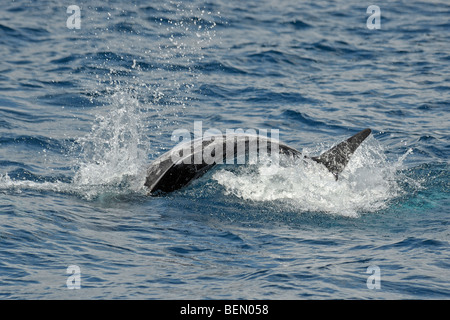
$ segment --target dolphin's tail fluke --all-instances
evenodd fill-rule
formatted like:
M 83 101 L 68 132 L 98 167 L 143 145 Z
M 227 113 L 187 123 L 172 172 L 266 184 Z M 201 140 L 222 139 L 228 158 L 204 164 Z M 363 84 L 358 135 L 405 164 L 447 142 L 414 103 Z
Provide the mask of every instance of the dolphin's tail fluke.
M 338 176 L 343 170 L 347 164 L 351 156 L 354 152 L 360 145 L 371 133 L 371 129 L 365 129 L 346 140 L 340 143 L 331 149 L 327 151 L 321 155 L 317 157 L 312 157 L 311 159 L 317 162 L 323 164 L 335 177 L 337 181 Z

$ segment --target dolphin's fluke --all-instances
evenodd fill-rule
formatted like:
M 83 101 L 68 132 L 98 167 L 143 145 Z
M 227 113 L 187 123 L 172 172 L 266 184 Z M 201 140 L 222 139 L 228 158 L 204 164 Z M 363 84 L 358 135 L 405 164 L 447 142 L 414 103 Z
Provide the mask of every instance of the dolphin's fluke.
M 317 162 L 323 164 L 335 177 L 337 181 L 338 176 L 343 170 L 347 164 L 351 156 L 354 152 L 360 145 L 371 133 L 371 129 L 365 129 L 346 140 L 340 143 L 331 149 L 327 151 L 321 155 L 317 157 L 312 157 L 311 159 Z

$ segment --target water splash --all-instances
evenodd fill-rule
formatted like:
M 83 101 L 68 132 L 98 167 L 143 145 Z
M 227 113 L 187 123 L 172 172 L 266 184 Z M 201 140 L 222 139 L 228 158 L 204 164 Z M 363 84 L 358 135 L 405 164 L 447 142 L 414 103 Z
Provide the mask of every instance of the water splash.
M 68 183 L 67 176 L 61 181 L 51 178 L 38 179 L 33 176 L 16 178 L 7 174 L 0 175 L 0 189 L 20 191 L 25 189 L 61 192 L 75 194 L 89 200 L 102 197 L 106 194 L 115 195 L 135 193 L 145 193 L 144 186 L 145 172 L 149 157 L 152 153 L 157 155 L 162 146 L 154 145 L 150 147 L 149 130 L 153 139 L 166 133 L 166 127 L 171 132 L 179 116 L 184 113 L 191 98 L 191 92 L 200 74 L 198 67 L 204 56 L 204 51 L 215 37 L 216 14 L 182 2 L 172 1 L 152 7 L 154 23 L 158 25 L 159 32 L 151 42 L 142 43 L 140 34 L 149 32 L 146 27 L 125 22 L 117 8 L 108 8 L 107 19 L 103 19 L 104 11 L 93 8 L 91 22 L 98 21 L 90 28 L 82 29 L 83 34 L 77 39 L 79 47 L 96 48 L 87 54 L 77 69 L 85 73 L 87 81 L 81 84 L 83 93 L 95 105 L 93 125 L 88 133 L 76 138 L 67 157 L 71 163 L 73 176 Z M 110 34 L 115 34 L 119 29 L 128 35 L 117 40 Z
M 145 169 L 149 147 L 145 140 L 144 132 L 145 124 L 143 115 L 141 111 L 142 107 L 137 99 L 127 91 L 118 91 L 110 97 L 111 103 L 107 110 L 106 114 L 98 114 L 90 133 L 75 142 L 81 151 L 79 157 L 75 157 L 77 170 L 73 180 L 73 187 L 86 191 L 85 196 L 89 198 L 97 194 L 111 188 L 117 192 L 121 190 L 137 192 L 142 189 L 145 176 Z
M 166 127 L 173 129 L 173 125 L 184 111 L 190 99 L 191 92 L 199 75 L 195 67 L 203 58 L 202 51 L 214 37 L 215 22 L 209 20 L 211 13 L 175 2 L 171 2 L 161 7 L 157 20 L 162 30 L 150 47 L 145 46 L 135 49 L 133 55 L 103 61 L 99 65 L 100 69 L 110 69 L 108 74 L 101 76 L 96 75 L 98 89 L 90 96 L 100 96 L 106 103 L 99 110 L 90 133 L 77 140 L 73 149 L 80 151 L 74 155 L 76 171 L 73 180 L 73 187 L 83 192 L 83 196 L 90 199 L 106 193 L 138 193 L 145 194 L 144 185 L 149 154 L 158 154 L 158 145 L 150 145 L 148 134 L 150 130 L 153 138 L 163 134 Z M 124 60 L 128 62 L 128 67 L 124 69 Z M 127 48 L 120 48 L 119 53 Z M 123 43 L 115 43 L 120 47 Z
M 137 193 L 143 193 L 143 182 L 150 147 L 145 138 L 145 123 L 141 104 L 133 95 L 133 93 L 125 90 L 118 90 L 109 97 L 110 104 L 96 110 L 97 116 L 89 133 L 75 140 L 71 148 L 70 155 L 74 175 L 71 180 L 66 177 L 60 179 L 52 177 L 43 177 L 30 173 L 26 175 L 18 174 L 11 178 L 7 173 L 0 176 L 0 189 L 11 190 L 18 192 L 25 190 L 48 191 L 73 194 L 91 200 L 101 195 L 109 194 L 114 195 Z
M 346 168 L 342 173 L 338 181 L 321 165 L 314 162 L 301 160 L 291 165 L 274 168 L 266 164 L 262 164 L 256 167 L 252 166 L 241 167 L 237 172 L 230 171 L 226 168 L 218 171 L 212 177 L 225 188 L 225 194 L 234 196 L 254 202 L 274 202 L 278 205 L 299 212 L 323 212 L 342 216 L 355 217 L 365 213 L 376 212 L 387 207 L 391 201 L 400 195 L 402 191 L 397 182 L 399 175 L 398 170 L 402 167 L 403 157 L 391 164 L 386 158 L 383 147 L 373 138 L 369 138 L 354 154 Z

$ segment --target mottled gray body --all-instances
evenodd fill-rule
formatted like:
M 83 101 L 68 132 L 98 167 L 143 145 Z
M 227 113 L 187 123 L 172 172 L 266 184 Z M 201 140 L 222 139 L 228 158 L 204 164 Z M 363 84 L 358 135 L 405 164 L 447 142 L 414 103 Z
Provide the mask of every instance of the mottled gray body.
M 171 192 L 179 189 L 187 185 L 193 180 L 198 178 L 217 164 L 226 163 L 238 163 L 253 162 L 263 155 L 276 160 L 279 154 L 295 158 L 306 158 L 301 152 L 278 141 L 266 137 L 241 134 L 233 134 L 220 137 L 196 139 L 180 145 L 156 159 L 148 168 L 145 186 L 148 187 L 150 193 L 161 192 Z M 365 129 L 346 140 L 319 156 L 309 158 L 312 160 L 322 164 L 337 178 L 347 164 L 351 155 L 366 138 L 371 133 L 371 129 Z

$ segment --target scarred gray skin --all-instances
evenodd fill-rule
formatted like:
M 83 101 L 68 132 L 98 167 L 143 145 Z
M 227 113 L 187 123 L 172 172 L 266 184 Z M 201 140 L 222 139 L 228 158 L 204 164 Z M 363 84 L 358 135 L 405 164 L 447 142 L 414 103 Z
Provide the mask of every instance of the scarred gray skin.
M 318 157 L 306 157 L 299 151 L 278 141 L 263 136 L 242 134 L 236 134 L 202 138 L 186 142 L 178 145 L 158 158 L 148 167 L 145 185 L 151 195 L 170 192 L 180 189 L 201 176 L 215 165 L 223 163 L 233 163 L 237 157 L 239 163 L 246 159 L 251 158 L 264 153 L 274 159 L 278 155 L 283 155 L 295 159 L 310 159 L 325 166 L 334 176 L 336 180 L 348 162 L 350 157 L 359 146 L 371 133 L 371 129 L 365 129 L 327 151 Z

